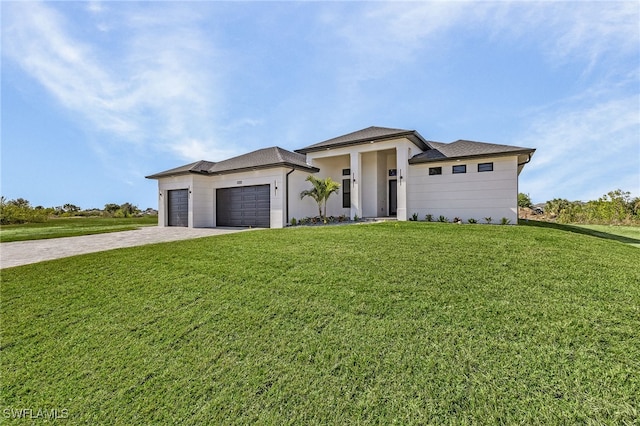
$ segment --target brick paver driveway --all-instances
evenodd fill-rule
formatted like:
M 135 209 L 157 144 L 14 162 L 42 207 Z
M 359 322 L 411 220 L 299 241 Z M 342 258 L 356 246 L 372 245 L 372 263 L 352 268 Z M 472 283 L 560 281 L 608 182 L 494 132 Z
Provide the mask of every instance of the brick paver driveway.
M 137 246 L 154 243 L 183 240 L 244 231 L 248 228 L 200 228 L 164 227 L 151 226 L 135 230 L 83 236 L 58 238 L 54 239 L 0 243 L 0 268 L 17 266 L 82 254 L 109 250 L 119 248 Z

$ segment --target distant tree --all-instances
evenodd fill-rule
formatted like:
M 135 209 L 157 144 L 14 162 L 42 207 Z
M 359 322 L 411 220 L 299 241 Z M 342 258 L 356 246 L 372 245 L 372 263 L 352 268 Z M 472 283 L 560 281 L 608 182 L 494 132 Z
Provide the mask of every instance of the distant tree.
M 118 207 L 120 208 L 119 209 L 125 217 L 129 217 L 138 213 L 139 211 L 138 207 L 132 204 L 127 202 Z
M 33 209 L 28 201 L 22 198 L 7 201 L 5 197 L 0 197 L 0 224 L 17 224 L 33 222 L 43 222 L 47 220 L 51 209 Z
M 636 216 L 640 217 L 640 197 L 637 197 L 631 200 L 632 211 L 634 216 Z
M 532 203 L 529 194 L 522 193 L 518 193 L 518 207 L 524 208 L 528 208 L 531 207 Z
M 112 203 L 108 203 L 110 204 L 105 204 L 104 209 L 104 211 L 110 214 L 112 214 L 116 212 L 116 211 L 120 209 L 120 205 Z
M 8 201 L 7 204 L 22 208 L 30 208 L 30 202 L 27 200 L 22 198 L 18 198 L 18 199 Z

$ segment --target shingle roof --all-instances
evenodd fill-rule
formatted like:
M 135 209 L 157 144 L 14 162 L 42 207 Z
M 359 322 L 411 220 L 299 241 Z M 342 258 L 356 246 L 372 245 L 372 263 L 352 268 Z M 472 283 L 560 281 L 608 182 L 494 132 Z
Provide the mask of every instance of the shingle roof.
M 172 176 L 191 173 L 207 173 L 208 171 L 215 163 L 213 162 L 201 160 L 199 161 L 171 169 L 155 174 L 147 176 L 145 177 L 150 179 L 154 179 L 162 177 Z
M 306 163 L 306 156 L 277 147 L 271 147 L 258 150 L 226 160 L 217 163 L 210 169 L 209 173 L 214 174 L 221 174 L 239 171 L 245 169 L 283 167 L 294 167 L 312 172 L 316 172 L 320 170 Z
M 430 149 L 416 155 L 409 160 L 409 164 L 443 161 L 451 159 L 457 159 L 475 157 L 528 154 L 534 153 L 536 149 L 514 146 L 488 143 L 464 140 L 460 140 L 450 143 L 443 143 L 430 141 L 426 142 Z
M 338 147 L 374 142 L 402 137 L 406 137 L 422 149 L 426 149 L 426 141 L 417 131 L 400 129 L 371 126 L 367 128 L 311 145 L 294 151 L 304 154 L 311 152 L 323 150 Z
M 306 163 L 306 156 L 283 149 L 279 147 L 271 147 L 258 150 L 222 161 L 217 163 L 205 161 L 201 161 L 189 164 L 152 175 L 146 177 L 150 179 L 157 179 L 163 177 L 192 173 L 198 173 L 208 175 L 215 175 L 233 173 L 246 170 L 260 169 L 278 167 L 290 167 L 315 173 L 320 170 Z

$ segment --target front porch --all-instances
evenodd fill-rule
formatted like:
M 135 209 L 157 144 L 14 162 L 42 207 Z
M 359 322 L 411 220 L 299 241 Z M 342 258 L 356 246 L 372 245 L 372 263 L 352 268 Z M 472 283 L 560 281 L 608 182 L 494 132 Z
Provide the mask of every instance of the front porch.
M 313 166 L 320 169 L 318 176 L 322 178 L 329 177 L 341 184 L 340 196 L 330 198 L 327 205 L 327 215 L 348 215 L 351 219 L 357 218 L 377 218 L 406 220 L 406 175 L 408 163 L 408 151 L 402 147 L 394 147 L 382 149 L 379 145 L 368 144 L 363 146 L 339 149 L 315 154 L 312 159 Z

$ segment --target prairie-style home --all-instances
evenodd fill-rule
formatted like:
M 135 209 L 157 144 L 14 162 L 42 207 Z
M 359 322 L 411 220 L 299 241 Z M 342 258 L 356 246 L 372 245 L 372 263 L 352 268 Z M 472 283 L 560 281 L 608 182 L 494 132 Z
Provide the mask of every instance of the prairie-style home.
M 312 185 L 305 179 L 311 174 L 320 178 L 330 177 L 341 184 L 339 194 L 328 198 L 327 215 L 365 218 L 394 217 L 403 222 L 416 214 L 421 221 L 428 214 L 467 221 L 470 217 L 479 221 L 491 216 L 496 222 L 505 217 L 512 223 L 517 223 L 518 176 L 536 149 L 463 140 L 447 143 L 426 140 L 417 131 L 378 127 L 371 127 L 358 131 L 307 146 L 292 152 L 279 147 L 269 147 L 218 162 L 202 160 L 148 176 L 158 181 L 159 226 L 216 227 L 285 227 L 293 217 L 298 219 L 317 215 L 317 204 L 310 198 L 300 199 L 300 193 Z

